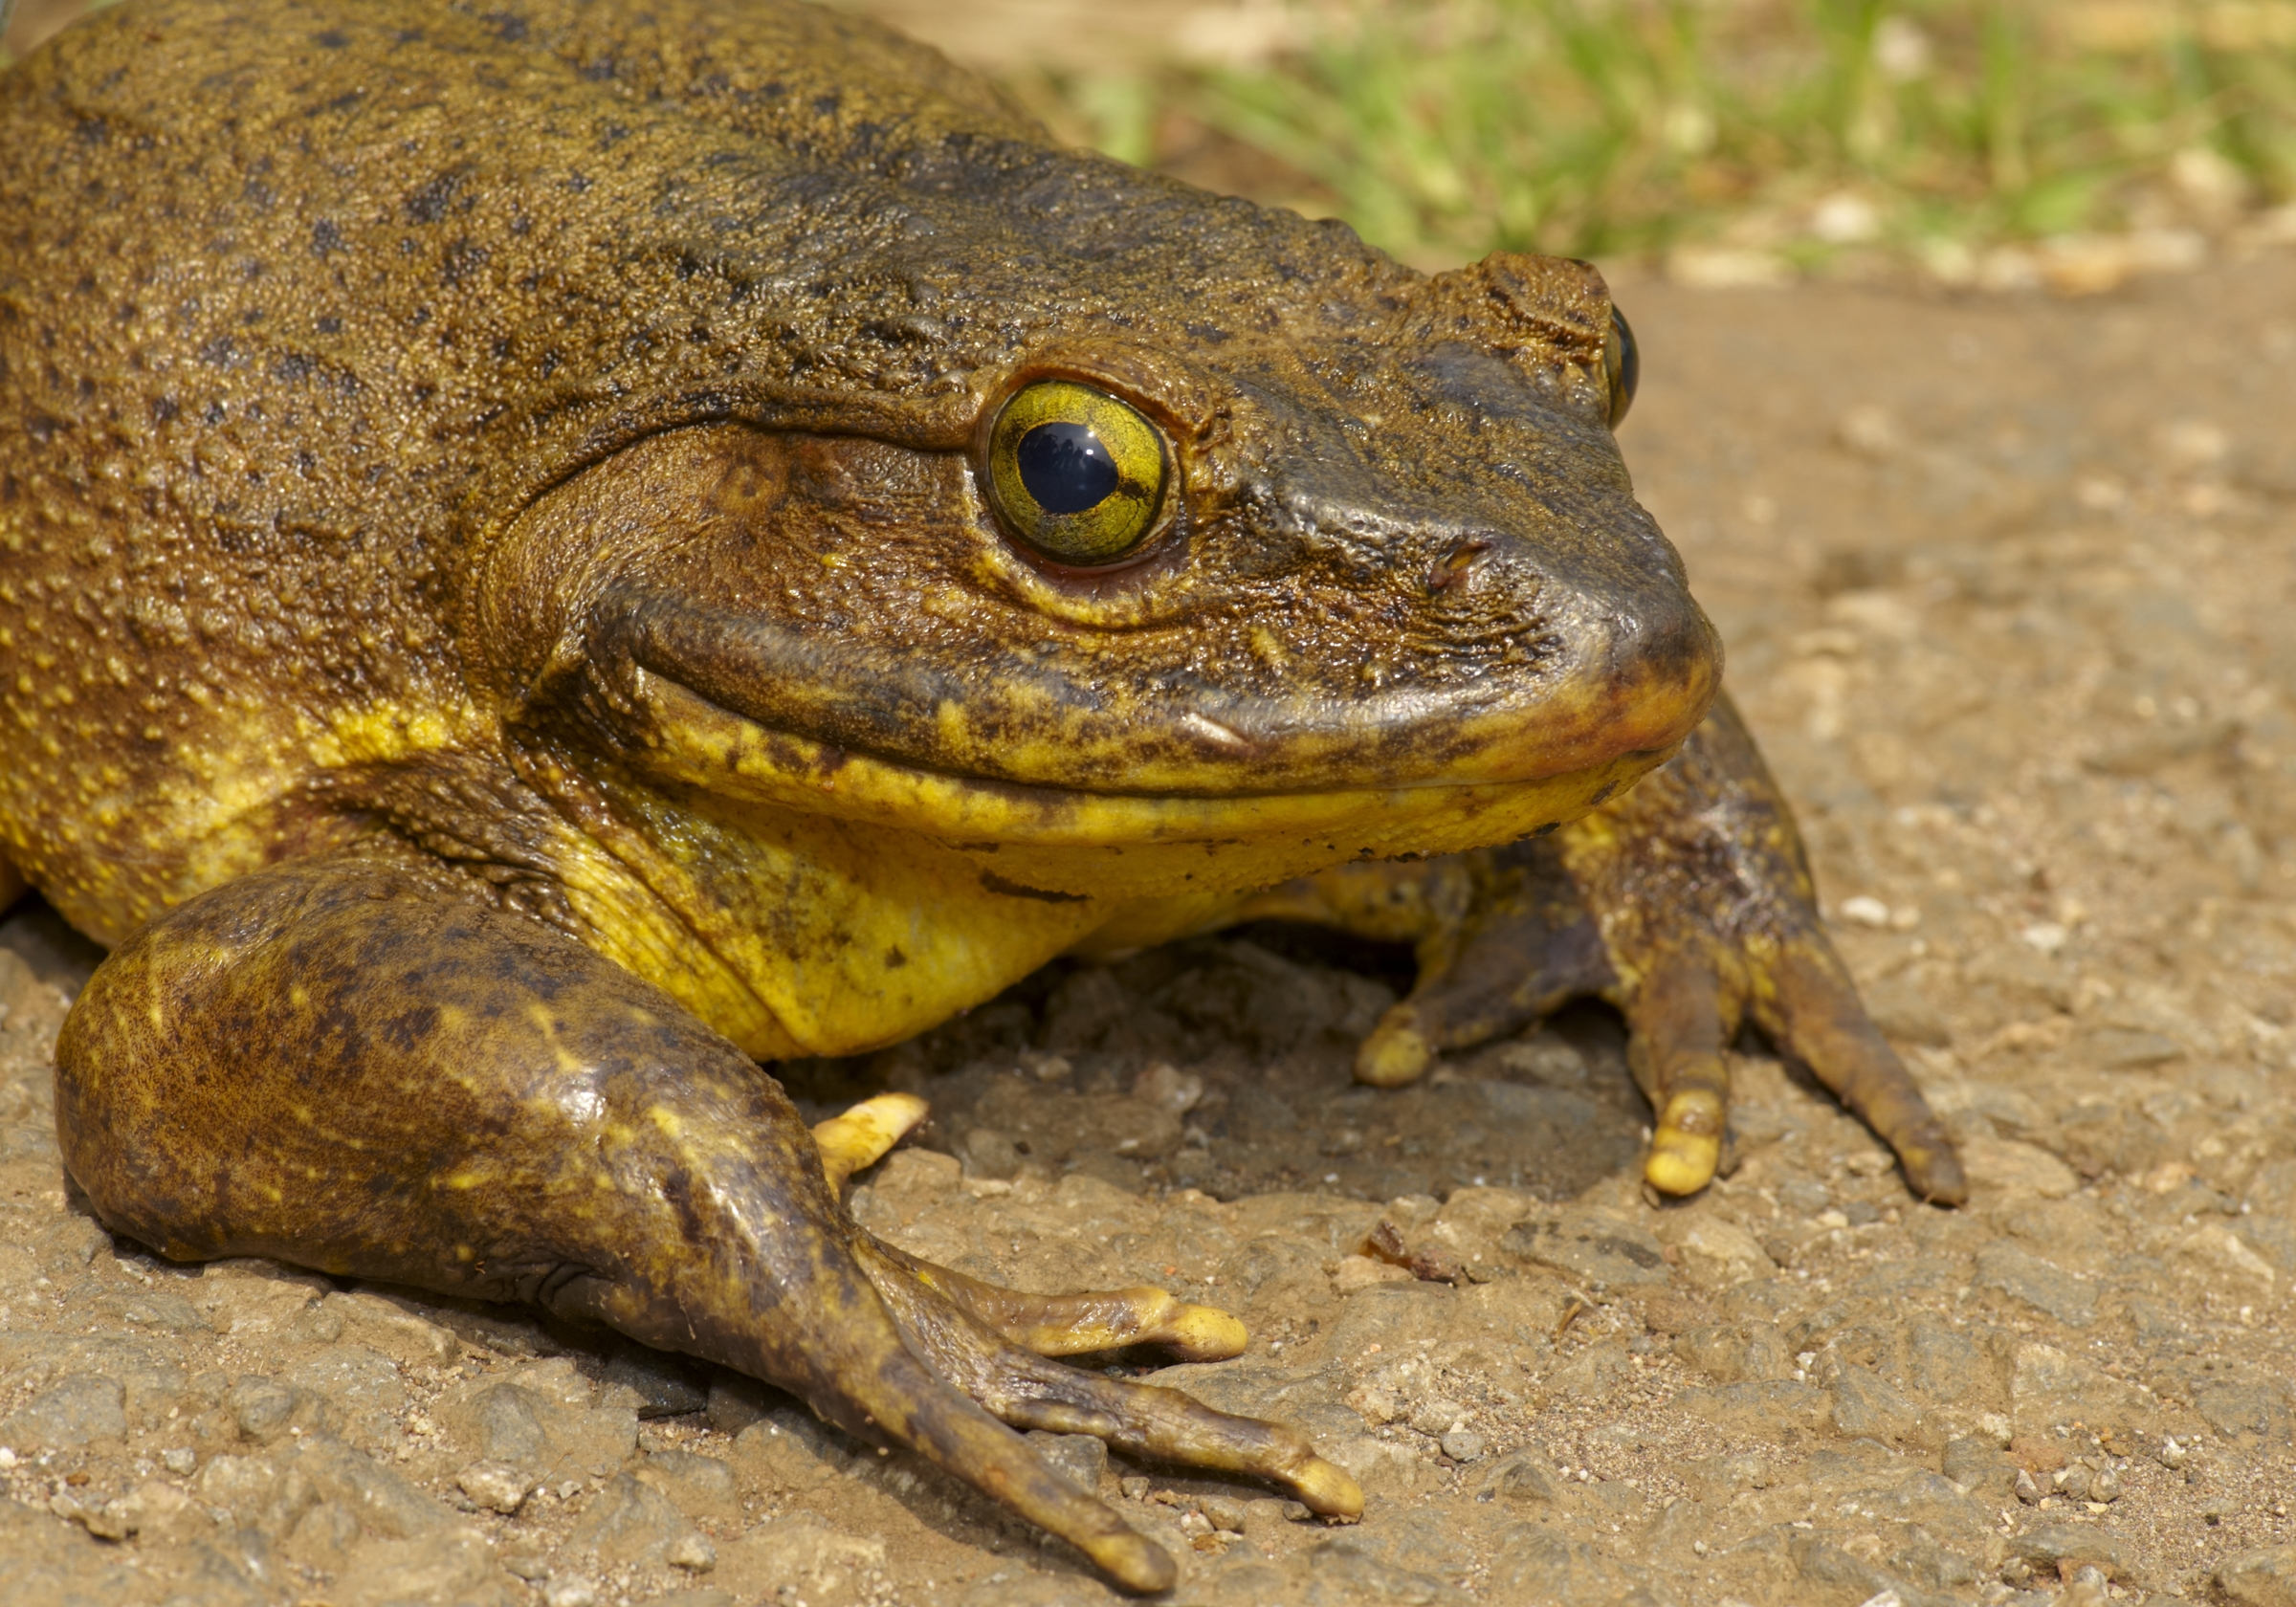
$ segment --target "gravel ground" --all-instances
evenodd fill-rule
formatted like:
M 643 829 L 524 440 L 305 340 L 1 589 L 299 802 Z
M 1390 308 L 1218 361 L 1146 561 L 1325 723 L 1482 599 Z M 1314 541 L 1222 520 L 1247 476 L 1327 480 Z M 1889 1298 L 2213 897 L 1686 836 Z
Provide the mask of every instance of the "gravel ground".
M 853 1191 L 860 1220 L 911 1250 L 1027 1288 L 1158 1282 L 1244 1314 L 1254 1345 L 1229 1364 L 1124 1370 L 1308 1428 L 1371 1492 L 1363 1523 L 1328 1529 L 1258 1489 L 1132 1467 L 1074 1439 L 1046 1444 L 1185 1559 L 1181 1602 L 1280 1603 L 2296 1602 L 2295 1438 L 2285 1280 L 2296 1281 L 2296 263 L 2283 256 L 2149 284 L 2109 301 L 1925 300 L 1844 288 L 1732 293 L 1628 285 L 1647 372 L 1628 455 L 1733 647 L 1733 684 L 1803 817 L 1842 942 L 1882 1019 L 1966 1148 L 1976 1190 L 1965 1210 L 1916 1206 L 1869 1135 L 1755 1044 L 1739 1058 L 1731 1174 L 1696 1200 L 1654 1209 L 1635 1182 L 1647 1112 L 1626 1079 L 1616 1020 L 1590 1006 L 1392 1093 L 1349 1086 L 1350 1045 L 1408 977 L 1402 956 L 1269 928 L 1041 977 L 927 1039 L 864 1062 L 789 1068 L 792 1088 L 823 1109 L 889 1083 L 927 1092 L 936 1122 Z M 909 1460 L 863 1452 L 767 1390 L 529 1320 L 253 1263 L 176 1267 L 101 1231 L 67 1198 L 51 1126 L 52 1041 L 91 956 L 33 905 L 0 925 L 0 1592 L 7 1603 L 298 1603 L 1058 1604 L 1113 1600 L 1073 1555 Z

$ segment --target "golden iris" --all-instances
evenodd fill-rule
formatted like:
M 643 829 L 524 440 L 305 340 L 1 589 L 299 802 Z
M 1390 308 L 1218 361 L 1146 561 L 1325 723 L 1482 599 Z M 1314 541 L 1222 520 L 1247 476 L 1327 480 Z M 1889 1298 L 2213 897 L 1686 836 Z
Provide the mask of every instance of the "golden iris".
M 1074 382 L 1047 379 L 1025 386 L 1004 405 L 991 430 L 987 451 L 989 498 L 1010 532 L 1050 560 L 1082 567 L 1112 563 L 1132 552 L 1154 530 L 1168 476 L 1168 456 L 1160 430 L 1137 409 L 1114 396 Z
M 1631 328 L 1624 317 L 1614 304 L 1610 316 L 1610 325 L 1605 341 L 1604 367 L 1609 392 L 1608 423 L 1614 430 L 1625 415 L 1634 399 L 1639 383 L 1639 350 Z

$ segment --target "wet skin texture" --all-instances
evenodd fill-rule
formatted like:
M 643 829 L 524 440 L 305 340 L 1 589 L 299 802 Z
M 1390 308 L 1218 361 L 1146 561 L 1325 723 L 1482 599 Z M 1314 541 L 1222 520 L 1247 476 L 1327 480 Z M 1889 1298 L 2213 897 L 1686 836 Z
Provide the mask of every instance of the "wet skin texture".
M 114 952 L 77 1002 L 58 1050 L 65 1163 L 107 1223 L 181 1258 L 253 1253 L 445 1290 L 537 1302 L 783 1383 L 851 1431 L 908 1445 L 1062 1535 L 1132 1588 L 1169 1584 L 1172 1561 L 1036 1461 L 1005 1424 L 1095 1433 L 1138 1455 L 1264 1477 L 1343 1517 L 1361 1496 L 1296 1434 L 1042 1358 L 1144 1341 L 1203 1358 L 1242 1348 L 1234 1320 L 1150 1289 L 1043 1298 L 989 1288 L 879 1246 L 846 1218 L 837 1190 L 921 1113 L 894 1097 L 809 1134 L 759 1060 L 872 1048 L 945 1019 L 1044 963 L 1274 914 L 1419 943 L 1422 982 L 1363 1046 L 1359 1074 L 1386 1084 L 1589 990 L 1620 1003 L 1660 1123 L 1646 1175 L 1678 1194 L 1711 1178 L 1726 1115 L 1722 1046 L 1748 1020 L 1818 1072 L 1896 1146 L 1918 1193 L 1959 1199 L 1958 1164 L 1825 943 L 1790 819 L 1718 689 L 1719 651 L 1609 434 L 1608 293 L 1584 265 L 1508 255 L 1427 278 L 1317 225 L 1063 151 L 939 57 L 852 20 L 775 4 L 186 2 L 108 10 L 0 78 L 0 898 L 26 881 Z M 1120 396 L 1159 430 L 1170 477 L 1152 534 L 1114 565 L 1066 568 L 1012 538 L 982 494 L 990 427 L 1007 398 L 1045 378 Z

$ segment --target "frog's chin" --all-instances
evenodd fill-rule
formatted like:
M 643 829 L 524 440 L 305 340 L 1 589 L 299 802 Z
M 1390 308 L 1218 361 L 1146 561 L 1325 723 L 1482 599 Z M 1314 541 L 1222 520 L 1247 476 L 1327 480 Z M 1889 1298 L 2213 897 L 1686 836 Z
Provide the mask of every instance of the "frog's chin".
M 768 729 L 673 681 L 650 675 L 642 696 L 650 708 L 639 765 L 657 783 L 695 790 L 733 808 L 802 814 L 909 833 L 978 866 L 980 885 L 997 895 L 1068 904 L 1162 898 L 1207 899 L 1264 887 L 1340 862 L 1448 853 L 1539 834 L 1595 808 L 1668 758 L 1697 718 L 1681 720 L 1666 745 L 1611 752 L 1589 763 L 1547 774 L 1302 792 L 1159 796 L 1049 788 L 941 773 Z

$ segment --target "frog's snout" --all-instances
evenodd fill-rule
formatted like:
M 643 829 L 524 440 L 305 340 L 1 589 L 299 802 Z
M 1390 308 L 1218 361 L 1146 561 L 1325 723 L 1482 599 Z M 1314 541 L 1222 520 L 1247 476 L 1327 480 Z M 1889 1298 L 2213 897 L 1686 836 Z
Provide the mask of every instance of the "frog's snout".
M 1428 569 L 1429 612 L 1448 615 L 1450 643 L 1474 644 L 1494 630 L 1475 614 L 1505 622 L 1519 649 L 1455 690 L 1461 737 L 1474 730 L 1486 743 L 1483 760 L 1468 765 L 1490 780 L 1516 781 L 1595 768 L 1644 755 L 1662 757 L 1689 737 L 1719 692 L 1723 654 L 1720 638 L 1686 585 L 1678 559 L 1646 518 L 1637 517 L 1623 535 L 1581 540 L 1494 533 L 1446 543 Z

